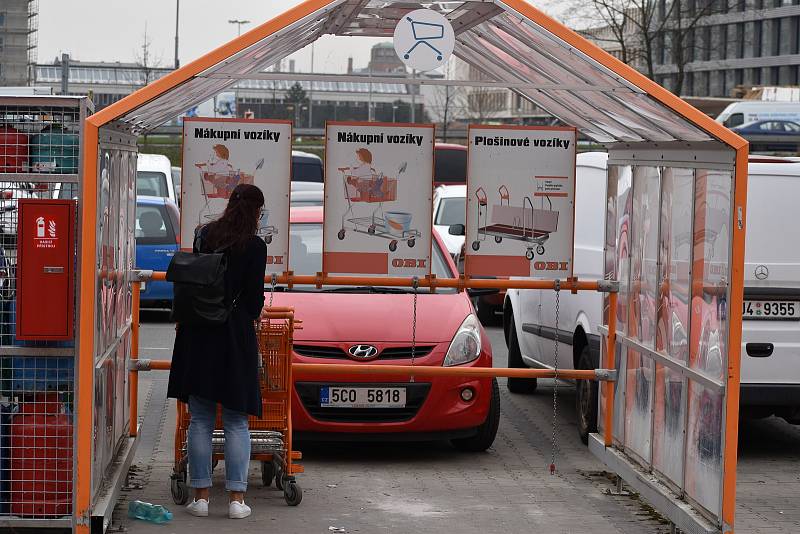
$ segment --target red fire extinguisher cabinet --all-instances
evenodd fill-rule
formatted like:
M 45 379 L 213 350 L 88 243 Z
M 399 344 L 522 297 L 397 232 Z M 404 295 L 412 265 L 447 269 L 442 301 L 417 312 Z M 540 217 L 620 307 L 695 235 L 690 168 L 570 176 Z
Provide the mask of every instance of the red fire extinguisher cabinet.
M 74 301 L 75 225 L 76 203 L 72 200 L 42 199 L 20 199 L 18 206 L 18 252 L 16 320 L 16 338 L 22 340 L 72 340 L 74 333 Z

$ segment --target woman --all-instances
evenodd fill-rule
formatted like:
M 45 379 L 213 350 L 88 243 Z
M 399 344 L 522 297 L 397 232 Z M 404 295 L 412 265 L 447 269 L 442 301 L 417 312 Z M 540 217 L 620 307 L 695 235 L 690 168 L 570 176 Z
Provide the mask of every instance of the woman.
M 242 184 L 234 188 L 222 217 L 198 230 L 193 250 L 206 253 L 223 249 L 227 260 L 225 279 L 226 302 L 233 307 L 226 323 L 214 326 L 178 325 L 169 380 L 168 396 L 188 403 L 191 418 L 188 433 L 189 485 L 195 489 L 195 499 L 186 507 L 191 515 L 207 517 L 212 469 L 212 434 L 215 427 L 217 405 L 221 403 L 225 435 L 225 461 L 226 489 L 230 492 L 229 518 L 247 518 L 252 510 L 244 503 L 250 457 L 250 436 L 248 426 L 248 415 L 261 416 L 257 342 L 254 322 L 260 315 L 264 302 L 263 288 L 267 249 L 265 244 L 256 234 L 265 197 L 257 186 Z

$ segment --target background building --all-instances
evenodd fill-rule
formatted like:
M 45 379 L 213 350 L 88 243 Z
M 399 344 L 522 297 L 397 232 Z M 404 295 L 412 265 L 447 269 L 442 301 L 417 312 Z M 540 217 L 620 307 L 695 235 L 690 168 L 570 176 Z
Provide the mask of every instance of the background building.
M 602 47 L 646 74 L 665 87 L 682 96 L 715 97 L 741 97 L 754 86 L 795 86 L 800 84 L 800 0 L 697 0 L 686 2 L 659 0 L 630 2 L 630 8 L 624 12 L 618 11 L 615 19 L 602 16 L 598 10 L 603 4 L 598 0 L 591 0 L 585 9 L 590 14 L 594 8 L 596 18 L 605 18 L 605 23 L 581 32 Z M 641 23 L 636 13 L 644 7 L 654 10 L 653 22 Z M 680 13 L 681 25 L 675 23 Z M 627 58 L 622 57 L 624 47 Z
M 38 0 L 1 0 L 0 5 L 0 86 L 26 86 L 31 84 L 34 74 L 33 70 L 36 63 L 38 16 Z

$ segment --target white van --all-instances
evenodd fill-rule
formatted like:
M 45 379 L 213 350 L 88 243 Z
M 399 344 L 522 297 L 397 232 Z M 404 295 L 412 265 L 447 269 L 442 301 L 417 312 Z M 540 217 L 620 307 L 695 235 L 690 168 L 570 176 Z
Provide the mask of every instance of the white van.
M 800 190 L 800 162 L 793 158 L 770 158 L 754 157 L 749 164 L 743 324 L 741 360 L 741 413 L 747 417 L 781 416 L 791 423 L 800 425 L 800 227 L 795 218 Z M 560 293 L 559 325 L 555 326 L 555 291 L 508 290 L 504 305 L 503 322 L 509 354 L 509 367 L 553 368 L 555 364 L 555 343 L 559 344 L 559 369 L 589 369 L 600 367 L 600 339 L 597 328 L 601 324 L 602 296 L 596 292 Z M 579 279 L 596 280 L 603 278 L 604 225 L 596 221 L 605 221 L 606 173 L 607 153 L 582 153 L 577 156 L 574 273 Z M 576 384 L 576 400 L 579 432 L 583 441 L 597 428 L 597 382 L 581 381 Z M 536 379 L 508 379 L 508 389 L 515 393 L 533 392 L 536 387 Z
M 178 204 L 178 200 L 172 178 L 172 172 L 170 160 L 166 156 L 158 154 L 143 154 L 139 153 L 137 157 L 137 194 L 144 196 L 151 196 L 167 198 Z
M 759 120 L 776 119 L 800 122 L 800 102 L 781 102 L 759 101 L 742 101 L 729 104 L 715 120 L 730 128 L 746 123 Z

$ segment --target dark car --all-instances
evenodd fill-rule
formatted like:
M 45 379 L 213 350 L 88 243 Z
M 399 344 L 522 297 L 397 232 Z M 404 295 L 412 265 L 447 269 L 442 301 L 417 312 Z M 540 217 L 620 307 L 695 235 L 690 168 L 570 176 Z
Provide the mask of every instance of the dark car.
M 760 120 L 743 124 L 730 129 L 751 142 L 750 152 L 795 152 L 800 150 L 800 123 L 786 120 Z
M 292 152 L 292 182 L 309 182 L 322 183 L 324 175 L 323 168 L 322 159 L 315 154 L 294 150 Z
M 782 136 L 795 136 L 800 137 L 800 124 L 791 121 L 783 120 L 761 120 L 747 123 L 731 129 L 735 132 L 741 135 L 759 135 Z
M 443 143 L 435 143 L 435 159 L 434 186 L 445 185 L 465 184 L 467 171 L 467 147 L 462 145 Z

